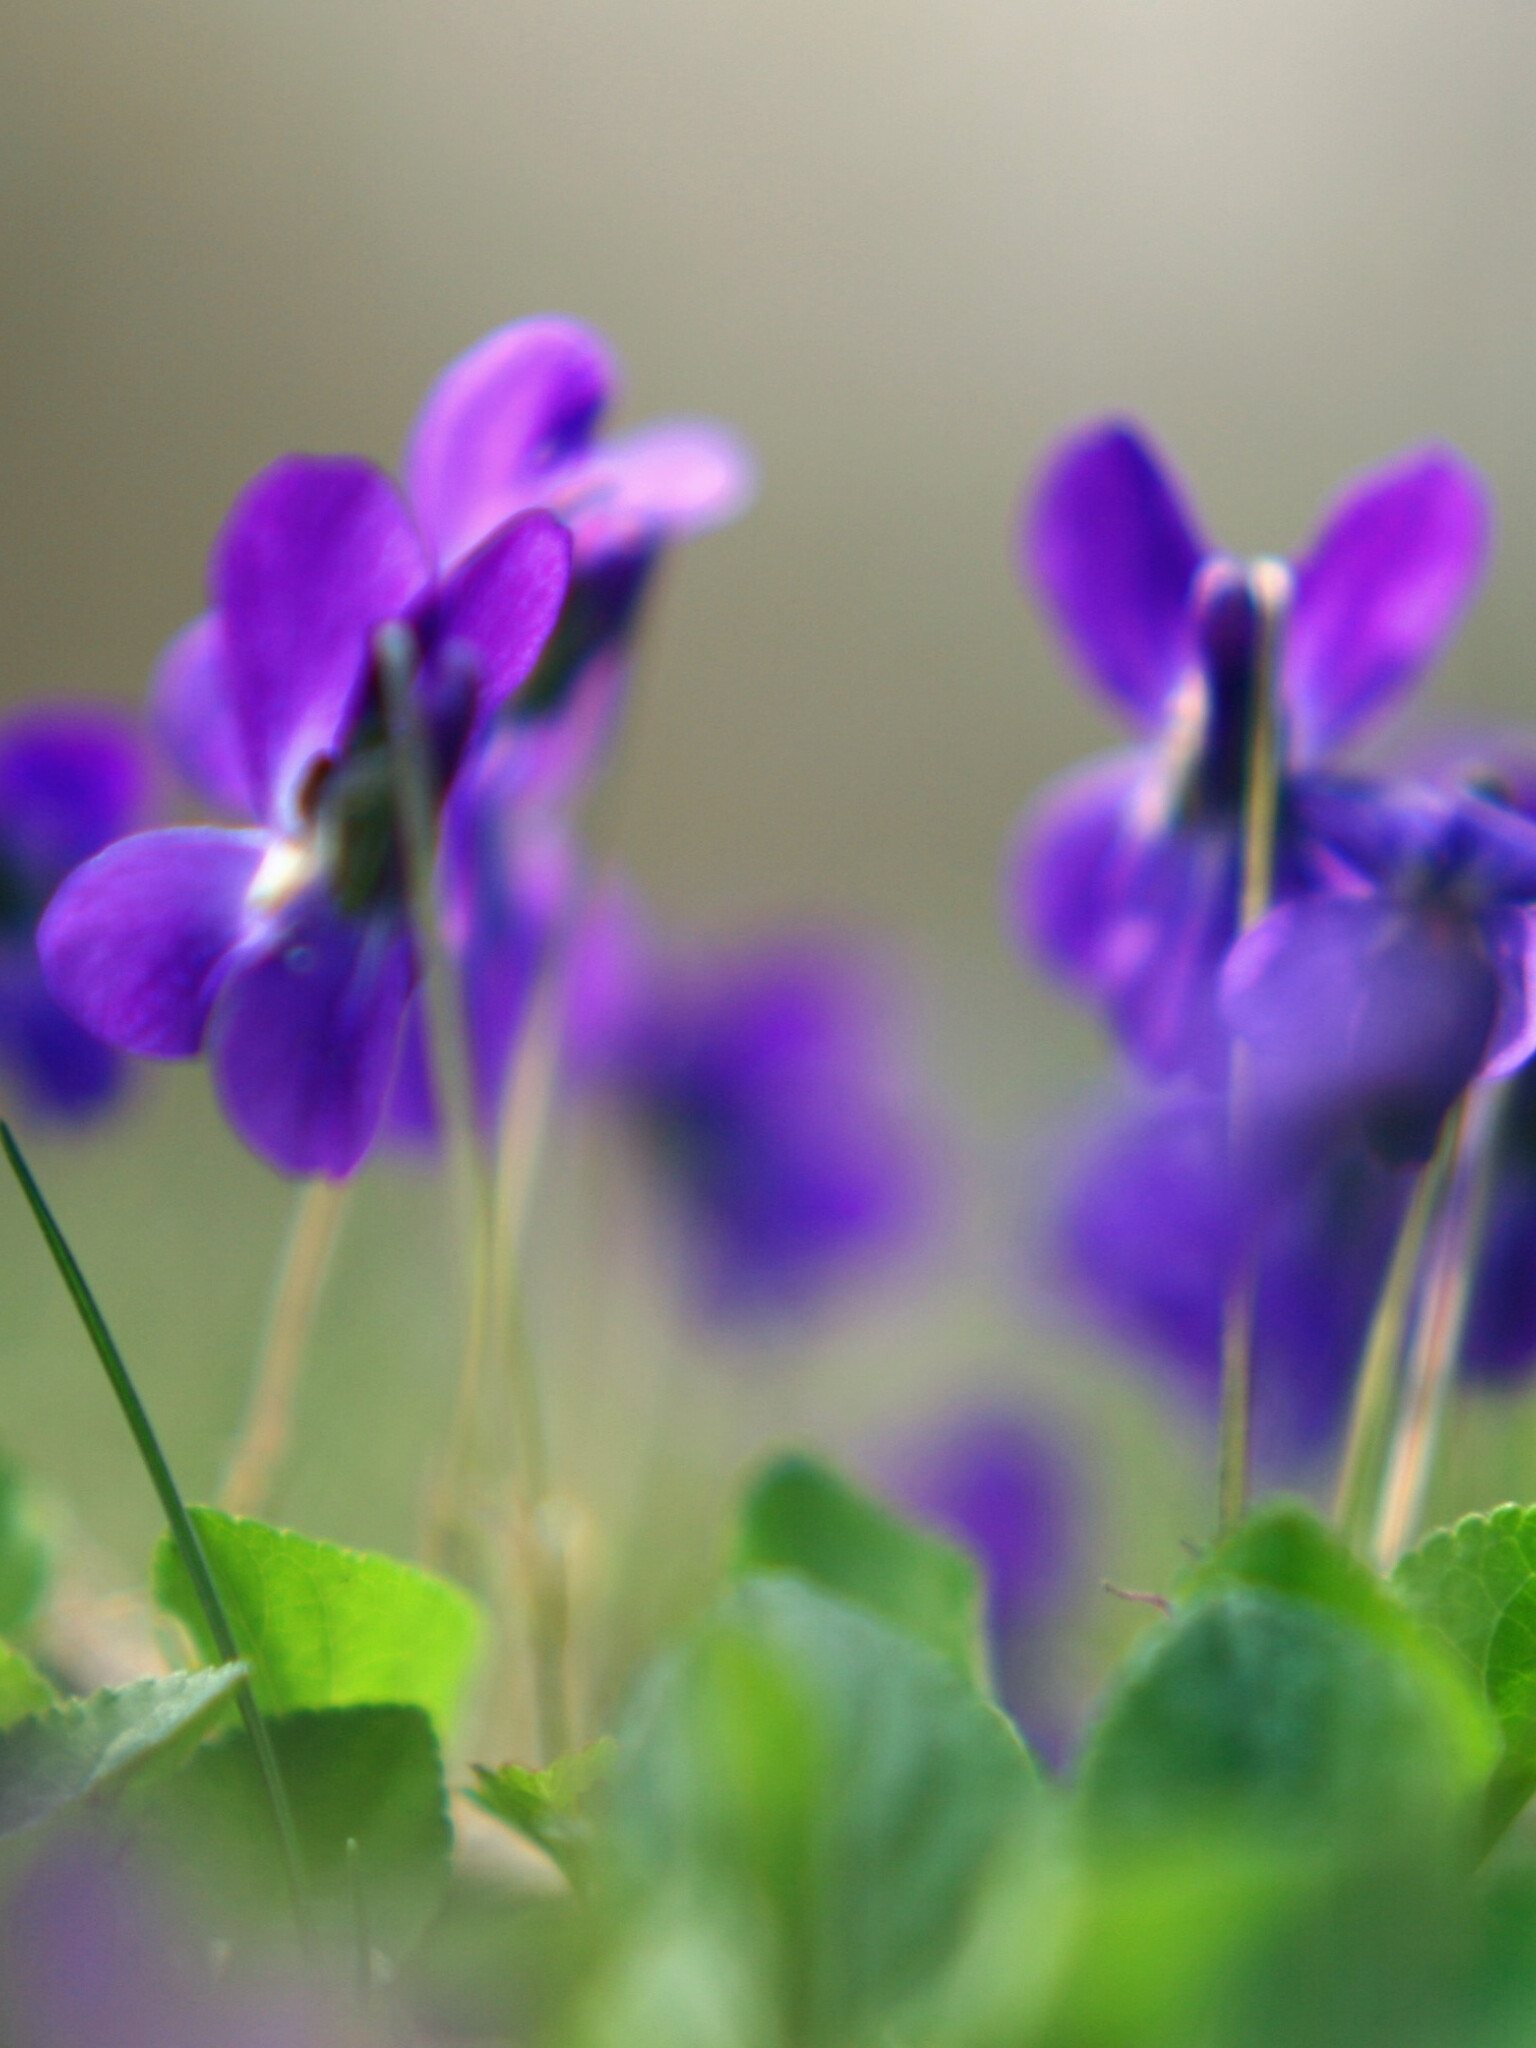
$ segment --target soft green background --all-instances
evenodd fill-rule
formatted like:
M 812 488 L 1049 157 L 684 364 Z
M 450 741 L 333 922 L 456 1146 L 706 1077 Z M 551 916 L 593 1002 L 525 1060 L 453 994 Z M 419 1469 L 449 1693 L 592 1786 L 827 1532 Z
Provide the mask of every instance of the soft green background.
M 1110 731 L 1060 673 L 1011 577 L 1008 533 L 1020 477 L 1062 426 L 1110 406 L 1140 412 L 1178 453 L 1215 531 L 1239 548 L 1296 546 L 1339 476 L 1429 436 L 1464 446 L 1499 490 L 1502 552 L 1489 595 L 1439 685 L 1442 708 L 1525 716 L 1536 602 L 1536 246 L 1530 234 L 1536 14 L 1520 0 L 1298 0 L 1283 8 L 1216 0 L 566 0 L 5 0 L 0 9 L 0 586 L 5 694 L 138 694 L 157 646 L 195 608 L 208 538 L 243 477 L 287 447 L 361 448 L 389 460 L 434 370 L 493 323 L 560 307 L 604 326 L 630 363 L 633 417 L 687 408 L 737 420 L 761 450 L 766 487 L 753 517 L 679 561 L 653 626 L 641 707 L 610 809 L 609 837 L 673 915 L 713 926 L 813 907 L 876 922 L 922 963 L 935 1057 L 974 1163 L 947 1264 L 924 1285 L 828 1332 L 766 1383 L 736 1360 L 701 1360 L 670 1399 L 694 1427 L 696 1480 L 651 1484 L 649 1518 L 696 1560 L 689 1505 L 762 1437 L 810 1427 L 861 1456 L 943 1393 L 984 1382 L 1095 1425 L 1092 1467 L 1107 1518 L 1096 1563 L 1122 1583 L 1164 1583 L 1207 1514 L 1194 1451 L 1127 1371 L 1078 1344 L 1009 1278 L 1011 1199 L 1099 1058 L 1090 1029 L 1019 971 L 996 921 L 999 855 L 1024 794 Z M 199 1072 L 150 1076 L 133 1121 L 96 1145 L 40 1144 L 37 1158 L 195 1493 L 213 1485 L 284 1220 L 285 1191 L 220 1131 Z M 405 1545 L 451 1370 L 450 1254 L 430 1179 L 385 1172 L 362 1189 L 327 1310 L 283 1512 L 321 1534 Z M 682 1346 L 633 1254 L 611 1255 L 611 1176 L 586 1167 L 556 1188 L 541 1231 L 540 1331 L 562 1392 L 561 1468 L 578 1487 L 620 1505 L 659 1361 Z M 0 1431 L 73 1493 L 92 1532 L 136 1561 L 153 1531 L 153 1507 L 19 1206 L 0 1191 Z M 1480 1499 L 1536 1486 L 1536 1430 L 1501 1413 L 1463 1429 L 1450 1491 Z M 1083 1676 L 1135 1615 L 1103 1601 L 1082 1638 Z

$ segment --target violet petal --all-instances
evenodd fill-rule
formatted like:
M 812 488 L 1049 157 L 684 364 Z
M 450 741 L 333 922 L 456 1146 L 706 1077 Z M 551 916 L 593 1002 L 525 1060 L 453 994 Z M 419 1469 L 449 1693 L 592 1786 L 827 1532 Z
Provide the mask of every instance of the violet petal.
M 210 1037 L 216 1083 L 226 1115 L 248 1144 L 271 1163 L 288 1172 L 346 1177 L 362 1161 L 378 1129 L 396 1061 L 403 1015 L 415 976 L 412 948 L 403 921 L 391 915 L 352 919 L 342 914 L 322 887 L 295 899 L 231 966 L 214 1012 Z
M 432 387 L 417 420 L 406 455 L 407 487 L 423 531 L 442 565 L 453 563 L 517 511 L 541 503 L 540 482 L 581 451 L 618 382 L 617 366 L 601 337 L 575 321 L 549 315 L 517 322 L 492 333 L 450 365 Z
M 1190 655 L 1188 604 L 1194 574 L 1207 551 L 1180 485 L 1157 451 L 1128 424 L 1113 421 L 1079 434 L 1055 450 L 1023 514 L 1021 570 L 1043 601 L 1058 631 L 1086 672 L 1143 727 L 1155 724 Z
M 30 943 L 24 948 L 9 949 L 0 962 L 0 1059 L 15 1090 L 35 1117 L 82 1123 L 106 1110 L 120 1097 L 126 1077 L 126 1065 L 120 1054 L 71 1018 L 48 993 Z
M 490 717 L 531 674 L 560 614 L 570 580 L 571 542 L 567 530 L 547 512 L 531 511 L 510 520 L 455 569 L 433 606 L 434 628 L 443 645 L 465 641 L 475 650 L 480 684 L 478 711 L 482 721 Z
M 1407 457 L 1360 481 L 1336 503 L 1296 574 L 1296 595 L 1284 645 L 1284 687 L 1298 756 L 1309 760 L 1347 737 L 1396 698 L 1438 654 L 1477 586 L 1488 550 L 1491 521 L 1487 493 L 1477 475 L 1450 451 L 1431 449 Z
M 65 873 L 141 823 L 148 799 L 148 771 L 143 749 L 130 718 L 107 707 L 35 709 L 8 717 L 0 728 L 0 837 L 4 863 L 26 885 L 46 894 Z
M 250 792 L 259 818 L 288 829 L 295 786 L 314 757 L 335 750 L 353 710 L 365 673 L 372 633 L 380 624 L 409 610 L 428 573 L 419 541 L 392 482 L 380 471 L 359 459 L 292 456 L 275 463 L 252 482 L 236 502 L 215 548 L 211 578 L 223 618 L 233 707 L 243 742 Z
M 190 1057 L 198 1052 L 221 968 L 244 927 L 245 899 L 265 849 L 261 834 L 210 828 L 172 828 L 119 840 L 67 877 L 40 923 L 36 942 L 47 985 L 66 1011 L 98 1037 L 127 1051 L 154 1057 Z
M 253 816 L 243 737 L 237 720 L 224 651 L 223 624 L 219 614 L 210 612 L 183 629 L 162 653 L 151 687 L 151 717 L 154 730 L 179 774 L 195 792 L 219 809 L 240 817 Z

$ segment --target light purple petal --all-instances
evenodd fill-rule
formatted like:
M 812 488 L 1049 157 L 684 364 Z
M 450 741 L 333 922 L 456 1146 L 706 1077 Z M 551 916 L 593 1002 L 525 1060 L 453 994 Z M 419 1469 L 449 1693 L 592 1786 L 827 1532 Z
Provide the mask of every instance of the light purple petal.
M 1282 904 L 1240 939 L 1227 960 L 1222 992 L 1227 1020 L 1246 1046 L 1255 1124 L 1269 1132 L 1291 1130 L 1301 1151 L 1357 1127 L 1378 1155 L 1396 1165 L 1428 1158 L 1446 1113 L 1487 1057 L 1499 1008 L 1500 982 L 1480 924 L 1438 907 L 1403 906 L 1383 897 L 1344 899 L 1318 897 Z
M 1308 760 L 1342 740 L 1392 702 L 1440 652 L 1481 577 L 1489 543 L 1491 520 L 1487 492 L 1476 474 L 1452 452 L 1432 448 L 1409 456 L 1357 483 L 1333 508 L 1306 558 L 1298 565 L 1294 607 L 1284 640 L 1284 683 L 1298 756 Z
M 1128 840 L 1134 832 L 1133 805 L 1138 784 L 1145 781 L 1148 764 L 1144 753 L 1097 759 L 1055 781 L 1032 805 L 1018 830 L 1009 864 L 1010 920 L 1020 945 L 1037 953 L 1049 969 L 1076 987 L 1096 991 L 1104 922 L 1117 906 Z
M 1113 422 L 1084 431 L 1056 449 L 1023 513 L 1021 567 L 1069 649 L 1091 677 L 1143 726 L 1154 724 L 1190 655 L 1188 604 L 1192 580 L 1208 549 L 1176 479 L 1155 449 L 1129 424 Z
M 147 807 L 149 778 L 143 747 L 128 716 L 108 708 L 82 706 L 29 711 L 9 717 L 0 728 L 0 844 L 5 862 L 33 889 L 45 894 L 72 868 L 142 822 Z
M 236 717 L 224 647 L 222 619 L 210 612 L 183 629 L 162 654 L 151 686 L 151 720 L 155 733 L 179 774 L 195 792 L 219 809 L 244 817 L 253 815 L 244 742 Z
M 611 553 L 646 550 L 733 521 L 749 508 L 757 489 L 756 463 L 745 441 L 727 427 L 708 421 L 681 420 L 654 423 L 605 444 L 568 468 L 542 500 L 574 529 L 579 561 L 588 562 Z
M 359 1165 L 378 1130 L 396 1062 L 405 1007 L 416 978 L 412 950 L 404 922 L 394 916 L 343 917 L 322 887 L 294 900 L 263 938 L 231 965 L 212 1019 L 211 1043 L 216 1082 L 225 1113 L 244 1140 L 267 1161 L 290 1173 L 345 1177 Z
M 480 686 L 477 709 L 481 721 L 490 717 L 530 675 L 558 619 L 570 581 L 571 543 L 568 531 L 548 513 L 531 511 L 509 521 L 453 572 L 434 606 L 436 629 L 444 644 L 465 641 L 475 649 Z
M 100 1038 L 127 1051 L 154 1057 L 189 1057 L 197 1053 L 222 969 L 245 924 L 245 897 L 263 855 L 262 835 L 211 828 L 175 828 L 121 839 L 71 874 L 56 894 L 38 929 L 37 948 L 48 986 L 66 1011 Z
M 545 502 L 539 493 L 549 476 L 581 452 L 618 383 L 617 364 L 600 336 L 578 323 L 552 315 L 521 321 L 492 333 L 447 368 L 427 396 L 406 453 L 407 488 L 423 531 L 443 565 L 459 559 L 517 511 Z
M 294 789 L 314 757 L 334 750 L 354 707 L 375 628 L 410 609 L 427 576 L 421 545 L 394 486 L 382 472 L 357 458 L 285 457 L 252 482 L 236 503 L 216 546 L 213 564 L 214 595 L 223 617 L 234 710 L 243 742 L 250 789 L 258 817 L 287 827 Z

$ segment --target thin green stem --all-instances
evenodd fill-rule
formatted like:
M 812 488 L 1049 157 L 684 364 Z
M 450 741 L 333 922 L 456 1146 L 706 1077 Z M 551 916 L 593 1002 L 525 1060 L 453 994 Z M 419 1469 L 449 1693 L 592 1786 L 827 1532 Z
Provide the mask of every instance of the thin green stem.
M 0 1121 L 0 1142 L 114 1393 L 167 1520 L 171 1535 L 220 1657 L 226 1663 L 241 1663 L 238 1647 L 199 1538 L 140 1397 L 93 1294 L 9 1127 Z M 289 1802 L 269 1730 L 247 1675 L 236 1690 L 237 1703 L 257 1761 L 280 1846 L 294 1914 L 303 1941 L 308 1939 L 308 1918 L 301 1852 Z
M 1456 1170 L 1430 1248 L 1422 1299 L 1409 1351 L 1403 1401 L 1397 1419 L 1378 1508 L 1373 1547 L 1379 1569 L 1390 1571 L 1409 1541 L 1421 1515 L 1448 1397 L 1455 1377 L 1471 1297 L 1475 1263 L 1488 1212 L 1497 1126 L 1506 1088 L 1488 1085 L 1472 1096 L 1460 1142 Z
M 1247 931 L 1267 913 L 1273 894 L 1280 796 L 1281 756 L 1277 701 L 1277 686 L 1283 630 L 1291 594 L 1290 572 L 1279 562 L 1260 560 L 1247 571 L 1248 591 L 1255 610 L 1257 639 L 1248 715 L 1244 769 L 1242 857 L 1239 909 L 1240 930 Z M 1257 1285 L 1256 1254 L 1247 1242 L 1239 1248 L 1223 1306 L 1221 1391 L 1217 1465 L 1218 1535 L 1227 1533 L 1241 1521 L 1247 1509 L 1250 1469 L 1254 1317 Z M 1232 1050 L 1228 1140 L 1234 1158 L 1243 1148 L 1247 1114 L 1246 1055 L 1241 1043 Z
M 444 937 L 437 896 L 440 795 L 414 693 L 419 651 L 409 630 L 395 623 L 380 630 L 375 640 L 375 658 L 380 676 L 412 934 L 419 953 L 427 1018 L 426 1035 L 432 1098 L 438 1103 L 459 1222 L 458 1242 L 468 1247 L 468 1303 L 463 1353 L 443 1471 L 429 1503 L 424 1547 L 430 1556 L 470 1569 L 452 1554 L 464 1533 L 464 1500 L 478 1429 L 485 1356 L 490 1335 L 491 1199 L 485 1157 L 477 1133 L 470 1047 L 458 976 Z
M 1417 1174 L 1367 1335 L 1358 1374 L 1334 1504 L 1334 1520 L 1345 1539 L 1358 1549 L 1368 1540 L 1380 1476 L 1380 1469 L 1400 1378 L 1400 1366 L 1428 1234 L 1445 1195 L 1459 1147 L 1465 1105 L 1464 1097 L 1445 1118 L 1433 1156 Z
M 251 1515 L 263 1511 L 291 1439 L 295 1399 L 328 1270 L 338 1239 L 350 1184 L 317 1178 L 302 1184 L 294 1209 L 274 1289 L 246 1412 L 220 1491 L 219 1504 L 231 1513 Z

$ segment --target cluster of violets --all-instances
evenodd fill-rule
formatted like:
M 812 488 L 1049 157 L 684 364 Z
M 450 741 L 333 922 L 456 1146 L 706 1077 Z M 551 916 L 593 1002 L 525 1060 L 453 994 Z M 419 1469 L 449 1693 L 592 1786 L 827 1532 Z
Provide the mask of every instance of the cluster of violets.
M 130 1056 L 208 1060 L 224 1115 L 249 1146 L 287 1175 L 349 1177 L 379 1141 L 432 1146 L 440 1134 L 421 945 L 413 932 L 397 746 L 415 747 L 434 813 L 436 912 L 461 1003 L 476 1117 L 492 1141 L 540 986 L 559 983 L 565 1077 L 632 1134 L 676 1230 L 694 1300 L 720 1315 L 798 1314 L 913 1237 L 929 1206 L 929 1164 L 900 1073 L 900 1025 L 878 972 L 837 934 L 805 929 L 713 948 L 665 937 L 630 893 L 599 872 L 582 836 L 582 808 L 624 709 L 640 617 L 662 560 L 674 543 L 737 517 L 754 495 L 753 462 L 737 436 L 712 422 L 668 421 L 606 438 L 599 431 L 619 378 L 604 341 L 572 320 L 544 316 L 494 332 L 447 368 L 428 396 L 406 446 L 402 485 L 362 458 L 287 456 L 257 476 L 237 498 L 210 553 L 208 610 L 175 638 L 157 665 L 145 738 L 118 716 L 87 708 L 14 718 L 0 737 L 0 883 L 5 909 L 0 1058 L 32 1109 L 83 1119 L 111 1103 Z M 155 750 L 202 813 L 197 822 L 149 824 Z M 391 664 L 408 688 L 392 710 Z
M 1212 547 L 1170 465 L 1133 425 L 1092 425 L 1053 452 L 1022 511 L 1022 572 L 1072 660 L 1136 731 L 1134 745 L 1066 776 L 1025 817 L 1010 868 L 1010 905 L 1020 940 L 1109 1026 L 1129 1070 L 1115 1107 L 1099 1116 L 1068 1178 L 1053 1248 L 1061 1272 L 1109 1329 L 1165 1364 L 1180 1387 L 1212 1407 L 1220 1378 L 1224 1308 L 1241 1273 L 1251 1284 L 1258 1449 L 1271 1465 L 1320 1451 L 1336 1437 L 1411 1191 L 1427 1162 L 1461 1127 L 1479 1132 L 1483 1216 L 1463 1322 L 1462 1365 L 1471 1379 L 1508 1380 L 1536 1365 L 1536 955 L 1536 784 L 1519 749 L 1501 741 L 1446 752 L 1410 778 L 1361 772 L 1342 758 L 1349 744 L 1395 710 L 1448 643 L 1485 570 L 1491 523 L 1486 489 L 1461 459 L 1439 448 L 1412 453 L 1346 488 L 1298 560 L 1243 562 Z M 1251 901 L 1254 802 L 1264 801 L 1258 899 Z

